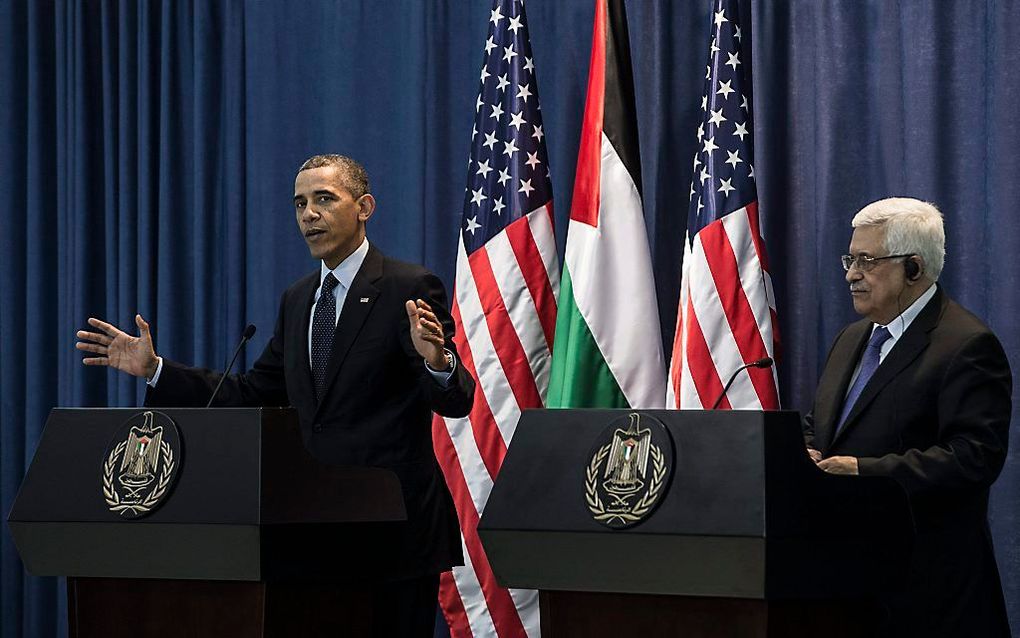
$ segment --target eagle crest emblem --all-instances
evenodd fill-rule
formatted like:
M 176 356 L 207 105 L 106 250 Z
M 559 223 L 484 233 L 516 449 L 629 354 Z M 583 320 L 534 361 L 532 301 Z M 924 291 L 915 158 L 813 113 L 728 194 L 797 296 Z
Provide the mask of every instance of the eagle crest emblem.
M 642 521 L 651 514 L 668 488 L 672 467 L 672 441 L 664 425 L 653 417 L 635 412 L 613 422 L 602 433 L 594 446 L 585 474 L 585 499 L 589 510 L 595 520 L 611 528 L 625 528 Z
M 131 417 L 120 429 L 109 446 L 103 465 L 102 489 L 104 498 L 109 510 L 125 518 L 138 518 L 151 513 L 166 499 L 176 477 L 180 459 L 180 441 L 176 426 L 170 418 L 160 412 L 146 411 Z

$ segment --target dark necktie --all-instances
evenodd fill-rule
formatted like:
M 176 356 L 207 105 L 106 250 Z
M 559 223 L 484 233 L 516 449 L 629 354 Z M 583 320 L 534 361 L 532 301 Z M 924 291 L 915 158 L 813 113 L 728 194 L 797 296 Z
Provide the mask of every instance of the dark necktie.
M 317 399 L 321 400 L 325 389 L 327 369 L 331 352 L 336 324 L 336 299 L 333 292 L 339 282 L 332 273 L 328 273 L 322 281 L 320 295 L 315 308 L 312 325 L 311 356 L 311 364 Z
M 847 417 L 870 379 L 879 365 L 882 345 L 892 336 L 886 328 L 880 326 L 875 329 L 869 341 L 863 356 L 861 367 L 858 376 L 846 398 L 836 431 L 837 435 L 843 427 Z

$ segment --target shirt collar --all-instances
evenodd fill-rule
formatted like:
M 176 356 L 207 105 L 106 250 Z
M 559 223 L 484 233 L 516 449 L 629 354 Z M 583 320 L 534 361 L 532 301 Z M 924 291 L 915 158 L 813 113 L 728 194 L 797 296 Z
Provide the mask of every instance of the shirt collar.
M 907 329 L 915 318 L 919 315 L 921 311 L 934 296 L 937 288 L 936 284 L 933 283 L 926 291 L 896 318 L 891 321 L 886 327 L 894 341 L 899 339 Z M 873 332 L 876 327 L 880 324 L 873 324 Z
M 320 287 L 326 275 L 331 272 L 346 290 L 350 289 L 351 285 L 365 258 L 369 249 L 369 243 L 366 237 L 359 247 L 332 270 L 329 269 L 325 262 L 321 262 L 320 271 Z

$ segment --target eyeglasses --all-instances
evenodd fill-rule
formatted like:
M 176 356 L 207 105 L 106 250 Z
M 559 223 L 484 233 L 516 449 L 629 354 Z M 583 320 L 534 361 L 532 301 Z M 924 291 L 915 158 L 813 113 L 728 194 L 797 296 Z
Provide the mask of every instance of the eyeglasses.
M 870 272 L 877 266 L 879 261 L 890 259 L 911 257 L 915 255 L 911 254 L 899 254 L 880 257 L 874 257 L 862 254 L 856 256 L 847 254 L 841 256 L 841 262 L 845 271 L 849 271 L 852 266 L 856 266 L 857 269 L 862 272 Z

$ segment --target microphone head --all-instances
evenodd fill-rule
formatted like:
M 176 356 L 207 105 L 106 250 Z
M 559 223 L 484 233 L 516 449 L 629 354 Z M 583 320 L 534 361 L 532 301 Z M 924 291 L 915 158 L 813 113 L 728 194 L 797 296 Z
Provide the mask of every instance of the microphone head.
M 756 361 L 751 364 L 752 367 L 762 368 L 766 368 L 770 367 L 774 364 L 774 360 L 770 357 L 765 357 Z
M 244 330 L 242 334 L 242 339 L 247 340 L 251 339 L 254 335 L 256 331 L 256 326 L 253 324 L 248 324 Z

